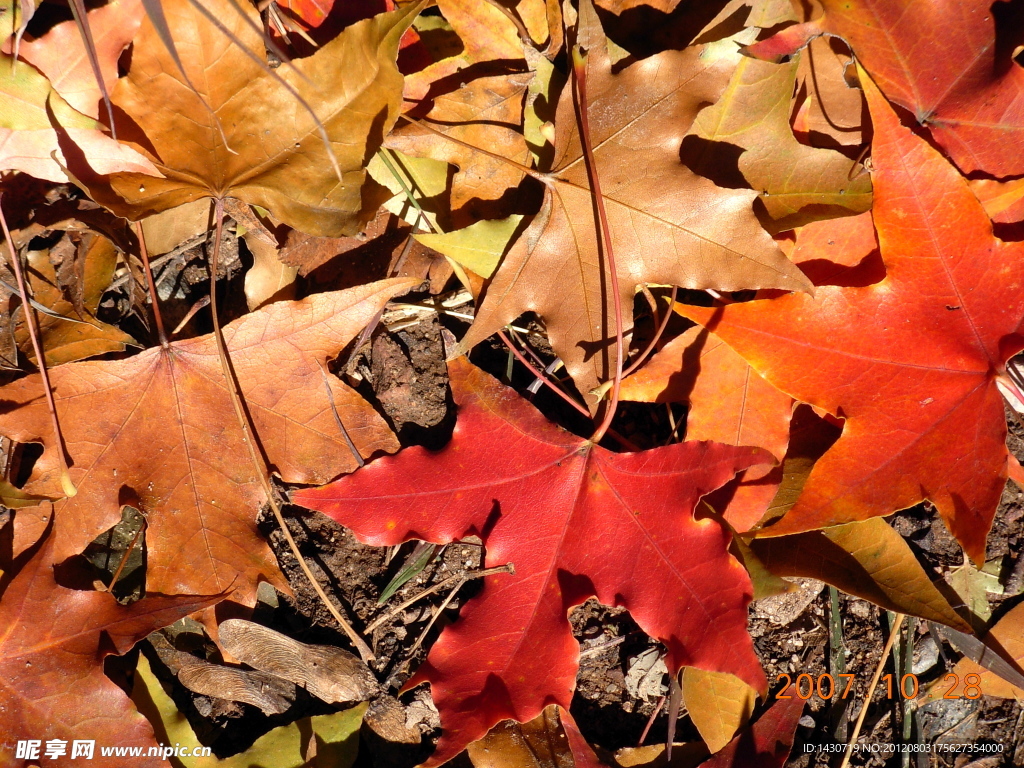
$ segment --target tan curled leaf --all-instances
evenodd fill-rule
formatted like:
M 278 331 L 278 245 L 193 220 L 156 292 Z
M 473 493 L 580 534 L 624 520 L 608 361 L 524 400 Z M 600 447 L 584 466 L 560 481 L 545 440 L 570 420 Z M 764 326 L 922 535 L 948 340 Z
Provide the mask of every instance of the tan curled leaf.
M 756 539 L 750 542 L 751 549 L 770 571 L 778 576 L 814 578 L 835 586 L 847 593 L 870 601 L 884 608 L 939 622 L 964 632 L 970 632 L 971 628 L 953 609 L 931 581 L 902 537 L 879 517 L 865 521 L 836 526 L 823 530 L 775 538 Z
M 446 136 L 476 147 L 482 147 L 522 164 L 528 163 L 530 155 L 522 130 L 524 101 L 528 87 L 533 77 L 533 73 L 515 73 L 475 79 L 453 92 L 437 96 L 429 102 L 433 107 L 429 110 L 414 110 L 409 113 L 444 136 L 432 133 L 417 125 L 401 121 L 386 141 L 386 145 L 409 155 L 429 157 L 455 165 L 460 169 L 452 181 L 451 208 L 460 209 L 473 199 L 496 200 L 522 181 L 524 173 L 513 166 L 450 140 Z
M 56 126 L 79 147 L 90 167 L 97 173 L 112 173 L 118 171 L 133 171 L 142 179 L 150 179 L 159 173 L 153 164 L 137 151 L 112 139 L 100 130 L 100 123 L 74 109 L 53 90 L 48 80 L 34 68 L 24 63 L 14 67 L 10 56 L 0 53 L 0 170 L 18 170 L 41 179 L 62 183 L 69 180 L 62 167 L 68 162 L 59 144 Z
M 684 144 L 684 159 L 696 171 L 715 179 L 737 146 L 745 151 L 733 162 L 752 189 L 758 192 L 772 220 L 773 231 L 785 230 L 819 219 L 866 211 L 871 206 L 871 184 L 869 175 L 858 171 L 859 166 L 836 150 L 810 147 L 799 143 L 790 126 L 790 107 L 801 54 L 785 64 L 775 64 L 743 56 L 738 50 L 729 57 L 736 64 L 729 83 L 718 102 L 702 111 L 695 121 Z M 752 42 L 758 29 L 749 27 L 734 38 L 741 43 Z M 686 148 L 691 137 L 701 140 L 691 149 Z
M 55 313 L 70 319 L 63 320 L 40 312 L 36 316 L 48 365 L 59 365 L 110 352 L 122 351 L 129 345 L 139 346 L 137 341 L 118 327 L 99 321 L 95 315 L 103 293 L 109 286 L 117 263 L 117 253 L 113 244 L 103 236 L 95 236 L 77 258 L 81 261 L 82 277 L 81 291 L 82 311 L 80 315 L 73 303 L 63 296 L 48 251 L 29 251 L 27 255 L 30 289 L 35 300 Z M 23 316 L 15 329 L 15 338 L 22 354 L 34 362 L 35 356 Z
M 93 118 L 99 118 L 102 92 L 96 80 L 82 35 L 74 20 L 59 23 L 37 40 L 21 43 L 19 56 L 40 70 L 47 78 L 53 87 L 72 107 Z M 88 13 L 88 23 L 95 47 L 99 66 L 108 93 L 118 78 L 118 60 L 126 46 L 132 41 L 138 31 L 144 12 L 140 0 L 115 0 Z M 5 46 L 5 53 L 12 52 Z
M 107 202 L 120 214 L 134 220 L 203 197 L 234 197 L 269 210 L 280 221 L 314 235 L 335 236 L 357 232 L 379 204 L 379 190 L 366 180 L 364 165 L 397 117 L 403 80 L 395 64 L 400 37 L 420 8 L 419 3 L 354 24 L 310 57 L 294 61 L 299 73 L 281 67 L 278 74 L 312 107 L 326 131 L 343 177 L 339 181 L 314 119 L 295 96 L 205 18 L 188 0 L 166 0 L 162 6 L 174 39 L 180 48 L 189 47 L 183 64 L 192 84 L 203 84 L 198 93 L 189 88 L 150 20 L 145 19 L 135 43 L 131 69 L 113 90 L 112 99 L 141 128 L 165 179 L 153 180 L 134 174 L 115 174 L 108 180 L 124 203 Z M 248 50 L 263 52 L 263 41 L 228 0 L 204 0 L 204 5 Z M 247 6 L 251 21 L 260 22 L 256 9 Z M 129 136 L 129 128 L 119 126 L 119 135 Z

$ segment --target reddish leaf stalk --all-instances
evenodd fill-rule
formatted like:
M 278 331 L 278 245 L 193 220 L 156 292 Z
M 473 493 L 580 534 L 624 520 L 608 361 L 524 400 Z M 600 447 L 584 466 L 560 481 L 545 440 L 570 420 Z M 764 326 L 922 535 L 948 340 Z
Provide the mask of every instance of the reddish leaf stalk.
M 217 198 L 215 202 L 215 239 L 211 261 L 210 304 L 215 338 L 221 365 L 234 411 L 243 434 L 243 439 L 271 509 L 295 559 L 314 590 L 354 645 L 363 661 L 367 663 L 375 659 L 373 652 L 326 595 L 307 565 L 284 519 L 269 477 L 269 470 L 266 462 L 257 451 L 255 428 L 242 405 L 243 395 L 231 365 L 218 316 L 216 296 L 216 284 L 220 246 L 222 237 L 224 213 L 223 199 Z
M 147 285 L 152 305 L 155 322 L 161 347 L 167 349 L 169 345 L 159 305 L 158 295 L 152 273 L 143 228 L 140 222 L 134 222 L 133 227 L 139 242 L 140 250 L 140 255 L 147 281 Z
M 616 333 L 615 356 L 615 369 L 610 398 L 601 424 L 591 438 L 592 443 L 598 443 L 608 431 L 617 409 L 623 370 L 624 347 L 623 343 L 621 298 L 619 294 L 619 284 L 607 213 L 590 137 L 586 76 L 586 55 L 577 45 L 572 52 L 575 91 L 577 98 L 578 115 L 581 138 L 588 176 L 598 212 L 598 223 L 604 246 L 604 250 L 609 279 L 609 290 L 612 296 Z
M 113 574 L 110 582 L 106 588 L 108 592 L 112 592 L 120 577 L 124 569 L 131 554 L 144 531 L 148 526 L 148 522 L 144 514 L 141 519 L 141 523 L 139 528 L 135 533 L 130 543 L 125 549 L 119 564 Z
M 534 367 L 511 342 L 500 330 L 497 334 L 510 351 L 521 363 L 527 367 L 537 380 L 546 385 L 585 417 L 591 418 L 590 412 L 583 406 L 575 401 L 568 394 L 551 382 L 543 371 Z M 615 440 L 624 448 L 630 451 L 640 450 L 634 443 L 618 433 L 614 430 L 608 429 L 607 434 Z
M 654 335 L 642 353 L 632 362 L 630 366 L 623 371 L 623 377 L 627 376 L 635 371 L 649 356 L 654 350 L 661 338 L 671 317 L 678 290 L 678 286 L 673 286 L 669 301 L 669 306 Z
M 526 366 L 536 378 L 545 384 L 576 410 L 588 418 L 592 417 L 590 413 L 583 405 L 576 402 L 572 397 L 552 383 L 546 376 L 542 370 L 538 370 L 521 352 L 502 331 L 498 331 L 497 335 L 519 362 Z
M 60 465 L 62 491 L 70 498 L 77 494 L 77 489 L 70 478 L 69 469 L 69 460 L 59 420 L 50 382 L 40 333 L 31 302 L 20 261 L 15 251 L 6 219 L 0 205 L 0 223 L 7 245 L 11 263 L 15 274 L 26 320 L 26 324 L 36 357 L 51 418 L 57 445 L 57 452 Z

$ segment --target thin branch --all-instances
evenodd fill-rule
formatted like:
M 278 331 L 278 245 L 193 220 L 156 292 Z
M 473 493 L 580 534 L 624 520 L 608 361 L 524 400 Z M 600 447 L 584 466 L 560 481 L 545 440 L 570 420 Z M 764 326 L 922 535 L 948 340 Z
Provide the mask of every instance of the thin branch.
M 512 562 L 504 565 L 485 569 L 467 574 L 466 573 L 454 575 L 414 595 L 384 615 L 371 622 L 366 628 L 366 632 L 369 634 L 379 627 L 392 621 L 407 608 L 419 600 L 442 590 L 452 583 L 459 580 L 470 580 L 500 573 L 515 573 Z
M 168 338 L 166 334 L 159 305 L 159 298 L 153 278 L 143 229 L 141 222 L 134 222 L 133 227 L 139 242 L 141 258 L 150 296 L 160 344 L 165 350 L 169 345 Z
M 120 562 L 112 576 L 111 581 L 105 590 L 108 592 L 112 592 L 120 576 L 128 561 L 128 559 L 143 532 L 148 526 L 148 521 L 143 513 L 141 516 L 141 523 L 128 546 L 125 550 Z
M 300 568 L 317 594 L 358 651 L 363 661 L 368 662 L 375 659 L 373 652 L 329 599 L 308 567 L 285 521 L 269 478 L 269 469 L 257 451 L 255 429 L 242 405 L 242 393 L 230 362 L 218 316 L 216 297 L 216 284 L 220 244 L 222 236 L 224 213 L 222 198 L 215 200 L 215 239 L 211 264 L 210 303 L 218 354 L 234 411 L 243 434 L 243 440 L 274 516 Z
M 610 398 L 603 420 L 590 441 L 598 444 L 608 431 L 618 406 L 623 369 L 624 352 L 622 310 L 617 269 L 606 208 L 595 157 L 593 152 L 589 125 L 586 70 L 586 54 L 576 45 L 572 51 L 574 83 L 577 100 L 580 134 L 588 176 L 598 215 L 598 229 L 604 244 L 604 251 L 609 281 L 609 291 L 612 295 L 616 334 L 615 341 L 615 366 Z
M 512 343 L 504 333 L 503 331 L 498 331 L 497 335 L 519 362 L 526 366 L 536 378 L 540 380 L 544 383 L 571 406 L 589 419 L 591 416 L 590 412 L 582 405 L 575 401 L 572 397 L 549 381 L 542 371 L 537 370 L 533 365 Z
M 673 286 L 669 302 L 669 306 L 654 335 L 642 353 L 623 372 L 623 377 L 627 376 L 635 371 L 648 357 L 652 353 L 663 334 L 671 317 L 673 311 L 672 307 L 675 302 L 678 290 L 677 286 Z
M 857 740 L 875 690 L 894 642 L 897 637 L 905 615 L 899 612 L 895 615 L 893 625 L 870 684 L 856 722 L 846 745 L 846 749 L 840 768 L 848 768 L 853 753 L 852 746 Z
M 324 384 L 328 401 L 337 425 L 351 453 L 359 468 L 365 467 L 365 462 L 359 451 L 352 440 L 337 410 L 334 400 L 334 394 L 330 386 L 327 372 L 319 360 L 317 362 Z
M 69 460 L 63 435 L 60 424 L 47 368 L 44 350 L 42 346 L 41 336 L 33 309 L 20 261 L 15 251 L 6 218 L 0 205 L 0 224 L 4 235 L 23 306 L 28 331 L 35 354 L 54 431 L 60 470 L 62 490 L 67 497 L 74 497 L 77 493 L 77 489 L 71 479 L 69 472 Z

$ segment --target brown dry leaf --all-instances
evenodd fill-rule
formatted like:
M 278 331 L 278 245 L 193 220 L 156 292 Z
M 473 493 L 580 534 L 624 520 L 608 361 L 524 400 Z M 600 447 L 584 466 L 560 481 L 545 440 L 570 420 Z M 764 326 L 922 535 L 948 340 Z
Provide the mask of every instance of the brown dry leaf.
M 297 268 L 284 264 L 279 258 L 276 243 L 269 243 L 255 231 L 251 230 L 242 235 L 254 261 L 253 266 L 245 274 L 244 291 L 249 309 L 254 310 L 268 302 L 294 299 L 296 290 L 295 280 L 298 273 Z
M 338 647 L 306 644 L 258 624 L 240 619 L 230 619 L 219 624 L 219 641 L 225 650 L 240 661 L 258 670 L 290 681 L 305 688 L 313 695 L 329 703 L 340 704 L 367 700 L 380 690 L 377 681 L 367 666 L 356 656 Z
M 126 607 L 118 604 L 109 593 L 69 589 L 55 582 L 50 547 L 54 538 L 51 533 L 7 584 L 0 607 L 0 762 L 4 767 L 29 765 L 28 761 L 14 760 L 14 745 L 18 740 L 62 740 L 67 746 L 75 739 L 91 739 L 103 744 L 129 744 L 143 747 L 156 746 L 152 728 L 120 688 L 103 673 L 103 658 L 113 653 L 125 654 L 144 636 L 190 613 L 221 600 L 226 596 L 173 596 L 151 595 Z M 103 757 L 97 748 L 94 760 L 70 760 L 68 755 L 40 762 L 44 765 L 66 768 L 84 763 L 102 768 L 115 768 L 126 764 L 125 758 Z M 133 765 L 149 768 L 166 765 L 157 758 L 146 759 L 144 750 L 142 758 L 131 761 Z
M 439 9 L 463 43 L 463 51 L 454 56 L 443 59 L 405 78 L 404 91 L 405 109 L 413 108 L 427 98 L 435 83 L 473 65 L 493 61 L 520 60 L 524 58 L 523 46 L 514 23 L 492 3 L 475 0 L 437 0 Z
M 436 294 L 442 291 L 452 273 L 451 267 L 441 254 L 411 238 L 412 227 L 395 215 L 382 208 L 362 232 L 352 237 L 324 238 L 310 236 L 291 229 L 283 236 L 284 243 L 277 256 L 286 266 L 297 268 L 299 276 L 310 276 L 319 284 L 349 286 L 397 273 L 398 277 L 411 277 L 430 280 L 430 292 Z
M 134 149 L 113 139 L 103 131 L 97 121 L 75 110 L 53 90 L 49 80 L 32 66 L 22 63 L 16 66 L 11 56 L 0 54 L 0 97 L 4 105 L 3 119 L 0 123 L 0 169 L 21 171 L 37 178 L 62 183 L 69 181 L 63 167 L 69 162 L 66 153 L 70 142 L 77 144 L 77 153 L 86 159 L 76 164 L 81 172 L 111 173 L 131 171 L 140 179 L 152 179 L 158 171 L 148 159 Z
M 190 89 L 148 17 L 136 38 L 129 76 L 118 81 L 111 98 L 146 134 L 138 139 L 167 178 L 155 179 L 132 173 L 113 174 L 108 181 L 123 201 L 103 199 L 118 213 L 134 220 L 204 197 L 234 197 L 269 210 L 280 221 L 314 235 L 331 236 L 357 232 L 379 204 L 379 187 L 367 179 L 363 166 L 398 116 L 403 80 L 395 64 L 400 37 L 421 7 L 421 2 L 352 25 L 310 57 L 293 62 L 306 80 L 286 67 L 277 71 L 314 109 L 327 132 L 343 178 L 338 180 L 315 122 L 299 100 L 208 21 L 189 0 L 165 0 L 161 4 L 176 45 L 189 51 L 183 62 L 191 83 L 201 85 L 201 95 Z M 263 39 L 247 22 L 261 23 L 256 9 L 246 5 L 247 21 L 229 0 L 208 0 L 202 4 L 250 51 L 263 52 Z M 128 125 L 118 126 L 119 135 L 132 135 Z M 230 147 L 224 145 L 214 113 Z
M 616 15 L 620 15 L 624 12 L 640 6 L 649 7 L 667 14 L 673 12 L 681 0 L 597 0 L 597 5 L 602 8 Z
M 399 700 L 392 696 L 382 695 L 373 699 L 370 703 L 363 718 L 363 722 L 380 737 L 389 742 L 403 744 L 419 744 L 422 740 L 422 734 L 416 726 L 407 724 L 406 708 Z
M 332 237 L 315 237 L 296 230 L 289 230 L 284 236 L 278 256 L 283 264 L 297 269 L 299 275 L 305 277 L 337 256 L 358 250 L 359 261 L 364 262 L 383 260 L 386 266 L 403 247 L 411 232 L 411 227 L 386 210 L 380 209 L 362 231 L 352 236 Z
M 761 194 L 760 198 L 772 220 L 772 231 L 782 231 L 820 219 L 867 211 L 871 204 L 871 181 L 867 173 L 858 173 L 859 166 L 836 150 L 809 147 L 798 142 L 790 126 L 790 107 L 801 53 L 788 63 L 775 64 L 743 56 L 735 45 L 753 42 L 760 27 L 769 27 L 795 17 L 773 18 L 767 14 L 771 4 L 756 3 L 745 29 L 734 37 L 717 44 L 733 44 L 733 52 L 728 56 L 736 68 L 720 100 L 700 113 L 683 143 L 683 160 L 694 170 L 715 180 L 729 167 L 737 168 L 748 185 Z M 736 147 L 745 150 L 736 158 Z M 731 185 L 739 180 L 727 180 Z
M 119 522 L 122 505 L 131 504 L 147 514 L 148 590 L 165 594 L 204 594 L 234 588 L 240 602 L 252 601 L 258 577 L 284 586 L 273 555 L 255 525 L 256 512 L 265 499 L 232 408 L 212 335 L 147 350 L 126 360 L 73 363 L 51 370 L 51 381 L 72 465 L 70 472 L 79 494 L 56 503 L 55 558 L 60 561 L 83 550 L 97 535 Z M 317 294 L 299 302 L 276 303 L 224 326 L 225 340 L 262 446 L 275 473 L 288 483 L 322 483 L 356 466 L 326 398 L 320 364 L 335 356 L 392 297 L 409 289 L 416 281 L 392 280 L 334 293 Z M 0 417 L 0 432 L 19 442 L 42 442 L 46 448 L 24 488 L 29 493 L 58 496 L 61 484 L 52 428 L 37 374 L 0 388 L 0 396 L 9 406 Z M 396 449 L 399 444 L 372 407 L 333 377 L 330 383 L 339 414 L 363 456 Z
M 580 10 L 579 42 L 589 52 L 586 64 L 591 136 L 608 212 L 623 307 L 631 307 L 636 284 L 645 282 L 724 290 L 765 287 L 806 290 L 811 284 L 781 252 L 758 223 L 751 208 L 755 192 L 720 188 L 679 163 L 679 148 L 684 134 L 702 105 L 717 100 L 729 77 L 729 61 L 715 59 L 707 45 L 658 54 L 613 74 L 604 35 L 592 4 L 584 1 Z M 536 311 L 544 318 L 552 344 L 581 391 L 587 393 L 612 375 L 615 327 L 604 258 L 599 257 L 597 223 L 574 112 L 572 87 L 562 91 L 556 122 L 555 165 L 541 211 L 504 259 L 486 292 L 476 320 L 458 349 L 466 351 L 526 311 Z M 631 329 L 628 311 L 622 319 L 625 333 Z
M 14 337 L 12 320 L 10 316 L 13 294 L 3 290 L 0 294 L 0 369 L 18 369 L 19 365 L 17 345 Z M 0 267 L 0 276 L 10 285 L 14 286 L 14 281 L 6 269 Z
M 102 294 L 110 285 L 117 262 L 117 251 L 111 241 L 101 236 L 91 236 L 91 242 L 85 244 L 84 253 L 79 254 L 68 234 L 59 243 L 69 243 L 72 252 L 64 255 L 78 264 L 82 271 L 81 292 L 81 314 L 63 294 L 59 286 L 59 278 L 51 261 L 53 250 L 29 251 L 27 255 L 30 289 L 34 299 L 54 312 L 70 319 L 64 320 L 37 312 L 36 316 L 48 365 L 55 366 L 110 352 L 122 351 L 129 345 L 138 346 L 138 342 L 118 327 L 100 322 L 95 316 Z M 15 329 L 15 338 L 21 353 L 35 363 L 35 356 L 22 313 Z
M 490 730 L 486 736 L 468 746 L 467 751 L 474 768 L 573 768 L 576 764 L 559 717 L 559 708 L 555 705 L 548 705 L 536 718 L 525 723 L 519 723 L 512 720 L 503 721 Z
M 947 676 L 933 684 L 922 703 L 948 696 L 957 698 L 970 694 L 972 698 L 977 698 L 979 693 L 989 696 L 1014 699 L 1024 702 L 1024 690 L 1013 685 L 965 655 L 956 665 L 952 671 L 958 678 L 955 682 Z M 1024 604 L 1018 604 L 991 627 L 984 640 L 987 645 L 1000 649 L 1003 656 L 1015 661 L 1018 668 L 1024 667 Z M 967 683 L 964 679 L 971 674 L 979 676 L 976 683 L 973 678 L 970 682 L 975 684 L 976 690 L 966 691 Z
M 429 101 L 430 111 L 418 108 L 409 112 L 439 132 L 472 146 L 485 148 L 524 165 L 529 163 L 530 153 L 522 132 L 524 98 L 533 77 L 533 73 L 514 73 L 475 79 L 452 93 L 437 96 Z M 401 121 L 386 141 L 387 146 L 413 156 L 428 157 L 456 165 L 460 169 L 452 181 L 451 209 L 460 209 L 472 199 L 495 200 L 522 181 L 524 173 L 513 166 L 427 131 L 416 125 Z
M 59 23 L 37 40 L 21 43 L 20 57 L 40 70 L 47 78 L 55 91 L 77 110 L 93 118 L 99 118 L 102 92 L 97 82 L 82 35 L 75 20 Z M 113 0 L 106 5 L 89 12 L 87 18 L 104 84 L 109 92 L 118 78 L 118 60 L 123 50 L 135 37 L 144 15 L 143 4 L 138 0 Z M 11 53 L 8 43 L 4 48 L 5 53 Z
M 148 251 L 150 257 L 170 252 L 185 242 L 206 232 L 211 219 L 210 200 L 197 200 L 191 203 L 145 218 L 142 222 L 143 233 Z

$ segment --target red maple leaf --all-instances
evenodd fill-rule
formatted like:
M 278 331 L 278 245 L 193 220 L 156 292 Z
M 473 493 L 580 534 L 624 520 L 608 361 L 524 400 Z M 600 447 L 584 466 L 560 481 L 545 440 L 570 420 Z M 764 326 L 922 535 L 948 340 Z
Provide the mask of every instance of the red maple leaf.
M 875 131 L 872 151 L 874 198 L 873 219 L 887 276 L 867 287 L 820 286 L 813 297 L 795 294 L 716 309 L 687 307 L 684 314 L 710 328 L 775 386 L 796 398 L 847 419 L 841 437 L 814 468 L 795 506 L 767 535 L 794 533 L 889 514 L 929 498 L 973 560 L 983 562 L 985 542 L 1008 473 L 1004 409 L 995 381 L 1005 375 L 1005 361 L 1024 347 L 1024 243 L 1007 243 L 993 237 L 991 221 L 963 178 L 939 153 L 905 127 L 866 74 L 861 73 Z
M 717 521 L 692 517 L 697 500 L 749 466 L 772 461 L 762 449 L 693 441 L 639 453 L 615 454 L 554 426 L 512 391 L 461 358 L 450 364 L 452 388 L 460 416 L 451 442 L 437 453 L 415 447 L 374 463 L 325 487 L 296 492 L 295 502 L 323 512 L 351 528 L 361 540 L 376 545 L 391 545 L 415 538 L 443 544 L 475 533 L 485 541 L 487 567 L 513 562 L 516 574 L 486 577 L 482 594 L 464 607 L 459 620 L 444 632 L 410 685 L 429 680 L 445 731 L 429 764 L 441 765 L 504 718 L 527 722 L 552 703 L 568 708 L 575 685 L 580 650 L 566 618 L 567 610 L 594 595 L 605 604 L 626 607 L 642 628 L 668 646 L 667 665 L 674 670 L 684 665 L 734 673 L 762 691 L 767 685 L 746 630 L 746 607 L 751 597 L 751 582 L 742 567 L 728 552 L 729 535 Z

